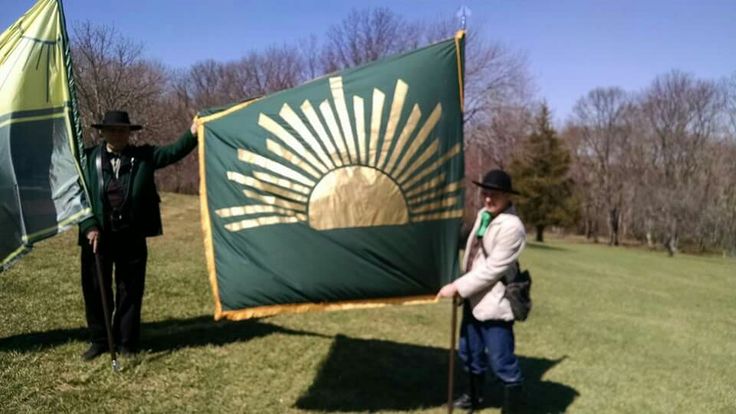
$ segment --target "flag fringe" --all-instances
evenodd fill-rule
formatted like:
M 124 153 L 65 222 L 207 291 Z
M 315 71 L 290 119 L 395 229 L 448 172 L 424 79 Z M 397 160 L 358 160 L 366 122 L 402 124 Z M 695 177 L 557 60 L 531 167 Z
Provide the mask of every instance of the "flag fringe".
M 316 303 L 307 303 L 285 304 L 264 306 L 234 310 L 220 311 L 216 313 L 215 320 L 226 319 L 236 321 L 271 316 L 288 313 L 302 313 L 318 311 L 332 311 L 354 309 L 359 309 L 376 308 L 391 305 L 411 305 L 436 303 L 438 301 L 435 295 L 422 295 L 420 296 L 414 296 L 390 298 L 370 299 L 366 299 L 347 301 Z

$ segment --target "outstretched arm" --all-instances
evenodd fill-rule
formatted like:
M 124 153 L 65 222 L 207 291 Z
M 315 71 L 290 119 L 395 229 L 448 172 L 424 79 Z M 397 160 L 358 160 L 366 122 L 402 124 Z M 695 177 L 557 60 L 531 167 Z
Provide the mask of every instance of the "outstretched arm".
M 197 131 L 199 123 L 198 119 L 195 116 L 189 130 L 184 133 L 178 140 L 171 144 L 155 147 L 153 153 L 153 157 L 156 168 L 162 168 L 178 161 L 190 153 L 197 146 Z

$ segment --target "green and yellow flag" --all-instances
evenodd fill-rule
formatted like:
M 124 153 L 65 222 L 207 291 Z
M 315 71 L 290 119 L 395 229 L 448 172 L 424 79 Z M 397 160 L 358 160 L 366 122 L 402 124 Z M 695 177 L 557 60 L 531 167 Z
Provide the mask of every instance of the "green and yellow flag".
M 87 216 L 89 211 L 85 190 L 80 178 L 79 156 L 81 147 L 72 81 L 70 54 L 60 0 L 39 0 L 32 8 L 0 36 L 0 235 L 0 270 L 6 268 L 35 242 L 53 235 Z
M 200 139 L 201 208 L 207 261 L 216 307 L 216 318 L 243 319 L 288 312 L 373 306 L 384 304 L 431 301 L 441 286 L 457 276 L 458 237 L 463 208 L 463 35 L 412 52 L 318 79 L 298 87 L 201 116 Z

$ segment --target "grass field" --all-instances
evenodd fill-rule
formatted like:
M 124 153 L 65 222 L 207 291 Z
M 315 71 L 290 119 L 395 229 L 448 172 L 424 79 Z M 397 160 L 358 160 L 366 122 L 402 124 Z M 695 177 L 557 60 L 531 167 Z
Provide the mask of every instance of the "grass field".
M 85 364 L 78 356 L 86 347 L 75 230 L 41 244 L 28 256 L 0 277 L 0 412 L 239 412 L 260 413 L 301 412 L 444 412 L 450 303 L 293 315 L 236 323 L 212 321 L 213 304 L 204 265 L 197 198 L 170 194 L 164 196 L 165 236 L 149 241 L 149 267 L 143 317 L 143 354 L 123 361 L 123 372 L 112 374 L 107 356 Z M 529 321 L 516 325 L 517 347 L 525 374 L 532 412 L 622 413 L 736 413 L 736 260 L 681 255 L 670 259 L 664 253 L 553 241 L 542 245 L 530 243 L 521 260 L 534 276 L 535 308 Z M 498 411 L 500 388 L 490 385 L 488 413 Z

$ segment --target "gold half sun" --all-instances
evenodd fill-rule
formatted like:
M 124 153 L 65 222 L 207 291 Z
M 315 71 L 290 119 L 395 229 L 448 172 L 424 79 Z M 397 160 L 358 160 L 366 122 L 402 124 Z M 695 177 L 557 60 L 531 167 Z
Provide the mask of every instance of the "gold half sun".
M 389 176 L 376 169 L 363 166 L 349 166 L 332 171 L 322 178 L 312 191 L 309 200 L 309 223 L 311 227 L 320 230 L 339 228 L 405 224 L 409 222 L 409 215 L 407 205 L 399 187 Z

